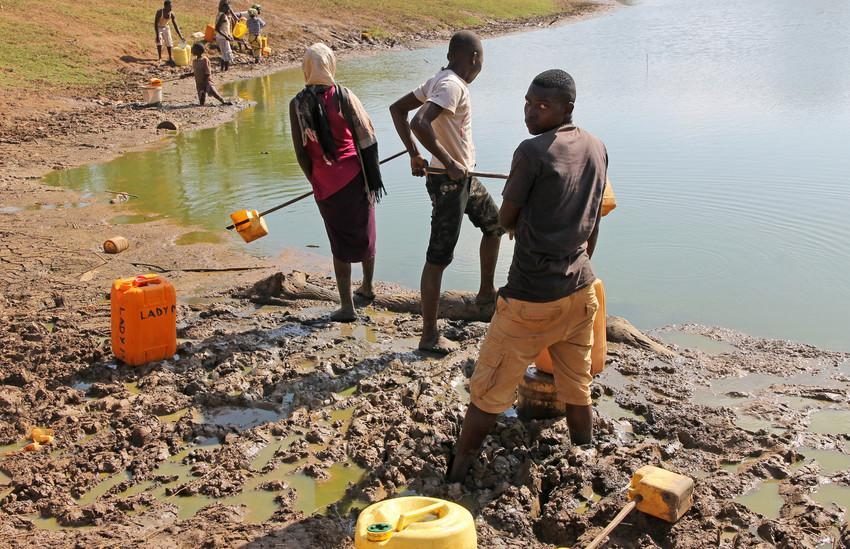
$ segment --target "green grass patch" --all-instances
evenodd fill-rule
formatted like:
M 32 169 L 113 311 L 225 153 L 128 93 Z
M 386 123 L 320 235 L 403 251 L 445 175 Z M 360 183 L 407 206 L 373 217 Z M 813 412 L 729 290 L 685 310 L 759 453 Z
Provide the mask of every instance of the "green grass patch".
M 36 4 L 22 0 L 0 0 L 0 88 L 31 89 L 54 86 L 96 86 L 116 80 L 122 55 L 155 59 L 154 15 L 162 0 L 53 0 Z M 376 39 L 386 39 L 402 32 L 475 27 L 489 20 L 512 20 L 558 14 L 570 9 L 571 0 L 397 0 L 264 0 L 262 4 L 272 40 L 292 42 L 302 38 L 300 27 L 291 25 L 286 13 L 297 13 L 299 21 L 314 19 L 327 23 L 329 15 L 342 26 L 358 30 L 364 29 Z M 215 1 L 176 0 L 175 12 L 185 36 L 201 31 L 215 17 Z M 33 12 L 39 22 L 35 35 L 24 28 Z
M 88 85 L 95 84 L 105 71 L 92 63 L 88 52 L 64 40 L 50 29 L 41 29 L 38 44 L 28 40 L 12 40 L 0 46 L 0 87 L 33 89 L 43 85 Z M 0 18 L 0 36 L 15 36 L 18 24 Z

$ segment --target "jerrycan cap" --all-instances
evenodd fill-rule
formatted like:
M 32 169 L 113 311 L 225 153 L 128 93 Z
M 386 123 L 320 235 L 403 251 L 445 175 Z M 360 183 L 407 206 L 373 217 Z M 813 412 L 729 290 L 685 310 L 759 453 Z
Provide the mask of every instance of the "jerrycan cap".
M 161 280 L 157 274 L 148 274 L 146 275 L 139 275 L 134 278 L 132 283 L 134 287 L 142 287 L 146 286 L 150 284 L 160 284 Z
M 393 528 L 391 524 L 384 522 L 370 524 L 367 528 L 367 540 L 373 542 L 385 541 L 391 537 Z

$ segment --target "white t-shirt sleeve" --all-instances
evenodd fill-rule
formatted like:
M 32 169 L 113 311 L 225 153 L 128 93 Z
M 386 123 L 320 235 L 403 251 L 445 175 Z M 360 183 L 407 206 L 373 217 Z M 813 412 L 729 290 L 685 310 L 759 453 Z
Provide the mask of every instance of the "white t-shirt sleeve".
M 460 85 L 448 78 L 444 78 L 435 84 L 428 96 L 427 100 L 439 106 L 454 115 L 461 100 L 463 95 L 463 91 Z
M 430 81 L 426 81 L 417 88 L 413 90 L 413 94 L 420 102 L 425 103 L 428 99 L 428 93 L 427 91 Z

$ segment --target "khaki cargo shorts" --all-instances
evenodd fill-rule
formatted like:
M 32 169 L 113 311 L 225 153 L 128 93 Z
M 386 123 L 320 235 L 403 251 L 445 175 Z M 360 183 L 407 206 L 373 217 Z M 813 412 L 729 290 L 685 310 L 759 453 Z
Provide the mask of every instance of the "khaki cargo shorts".
M 592 404 L 590 393 L 591 376 L 591 351 L 593 343 L 593 320 L 599 305 L 592 283 L 568 296 L 556 301 L 537 303 L 499 297 L 494 315 L 482 346 L 470 383 L 470 400 L 477 407 L 486 413 L 502 413 L 513 405 L 517 388 L 527 368 L 544 348 L 548 348 L 552 358 L 556 389 L 560 400 L 572 405 L 583 406 Z

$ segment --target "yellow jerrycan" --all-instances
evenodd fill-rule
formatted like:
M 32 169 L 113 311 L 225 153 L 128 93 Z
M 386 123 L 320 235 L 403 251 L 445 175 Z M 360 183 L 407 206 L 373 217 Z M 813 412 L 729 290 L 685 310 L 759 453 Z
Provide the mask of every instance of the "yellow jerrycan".
M 247 27 L 247 23 L 245 19 L 240 19 L 234 26 L 232 30 L 232 37 L 238 40 L 243 38 L 246 34 L 248 29 Z
M 477 540 L 474 521 L 469 511 L 457 504 L 436 498 L 413 496 L 390 499 L 376 503 L 363 510 L 358 518 L 355 530 L 355 549 L 477 549 Z
M 185 43 L 182 43 L 172 48 L 172 53 L 173 59 L 176 66 L 188 66 L 191 61 L 191 46 Z
M 650 465 L 646 465 L 636 471 L 631 480 L 627 495 L 629 500 L 638 502 L 636 508 L 642 512 L 671 523 L 677 522 L 691 507 L 693 500 L 694 481 L 689 477 Z
M 257 210 L 240 210 L 229 215 L 234 223 L 237 231 L 246 243 L 249 243 L 268 234 L 268 228 L 265 219 L 258 214 Z

